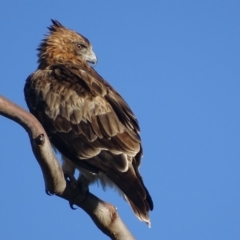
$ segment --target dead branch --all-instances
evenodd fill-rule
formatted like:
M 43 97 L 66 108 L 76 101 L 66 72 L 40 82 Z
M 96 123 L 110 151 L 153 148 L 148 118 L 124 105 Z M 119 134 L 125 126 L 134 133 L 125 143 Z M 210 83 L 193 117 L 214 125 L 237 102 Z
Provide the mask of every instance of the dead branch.
M 65 179 L 59 162 L 54 154 L 48 137 L 42 126 L 33 115 L 0 95 L 0 115 L 12 120 L 21 125 L 28 133 L 33 152 L 41 168 L 45 183 L 46 191 L 64 199 L 81 208 L 88 214 L 99 229 L 113 240 L 132 240 L 134 238 L 121 219 L 117 212 L 116 208 L 111 204 L 104 202 L 91 193 L 82 195 L 81 191 L 76 188 L 73 188 Z

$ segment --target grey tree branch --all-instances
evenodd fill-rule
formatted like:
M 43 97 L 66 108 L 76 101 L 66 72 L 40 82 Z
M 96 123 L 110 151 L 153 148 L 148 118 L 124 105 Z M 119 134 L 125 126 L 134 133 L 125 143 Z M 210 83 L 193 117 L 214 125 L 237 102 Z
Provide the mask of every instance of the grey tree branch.
M 33 115 L 0 95 L 0 115 L 12 120 L 19 124 L 27 131 L 34 154 L 41 168 L 45 182 L 45 186 L 47 191 L 69 201 L 83 209 L 92 219 L 98 228 L 105 234 L 114 240 L 130 240 L 135 239 L 122 221 L 114 206 L 101 200 L 91 193 L 83 195 L 77 188 L 73 188 L 65 179 L 61 166 L 53 152 L 50 142 L 42 126 Z

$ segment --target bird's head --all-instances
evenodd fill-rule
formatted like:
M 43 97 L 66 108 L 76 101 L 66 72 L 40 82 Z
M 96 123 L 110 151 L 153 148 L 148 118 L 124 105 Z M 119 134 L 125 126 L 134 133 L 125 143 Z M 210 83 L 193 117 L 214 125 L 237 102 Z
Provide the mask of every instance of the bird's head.
M 72 30 L 65 28 L 62 24 L 55 20 L 52 20 L 52 25 L 48 28 L 50 32 L 43 40 L 37 50 L 39 51 L 38 56 L 39 57 L 38 62 L 42 65 L 47 66 L 53 64 L 60 63 L 63 61 L 80 61 L 84 60 L 89 63 L 96 64 L 97 62 L 97 58 L 94 52 L 93 52 L 91 44 L 87 38 L 76 32 Z

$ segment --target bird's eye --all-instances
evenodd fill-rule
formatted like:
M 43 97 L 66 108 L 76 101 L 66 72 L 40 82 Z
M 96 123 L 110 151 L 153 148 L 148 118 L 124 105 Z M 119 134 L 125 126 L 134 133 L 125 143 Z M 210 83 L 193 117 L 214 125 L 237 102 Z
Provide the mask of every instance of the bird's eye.
M 81 44 L 77 44 L 77 48 L 80 49 L 82 49 L 82 45 Z
M 84 48 L 86 48 L 86 46 L 80 43 L 77 43 L 76 45 L 78 50 L 80 50 Z

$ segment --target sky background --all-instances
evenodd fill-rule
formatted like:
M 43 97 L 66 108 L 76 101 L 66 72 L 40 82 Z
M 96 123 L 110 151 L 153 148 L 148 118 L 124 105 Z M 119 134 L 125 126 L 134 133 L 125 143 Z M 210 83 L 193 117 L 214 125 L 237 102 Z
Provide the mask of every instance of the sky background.
M 151 214 L 152 228 L 137 220 L 127 203 L 112 190 L 105 192 L 97 186 L 91 186 L 91 192 L 118 207 L 119 214 L 137 239 L 190 240 L 240 240 L 240 113 L 239 109 L 240 97 L 240 0 L 220 0 L 195 0 L 109 1 L 56 1 L 2 1 L 0 11 L 0 65 L 1 71 L 0 94 L 27 109 L 24 99 L 23 89 L 27 76 L 37 68 L 36 48 L 47 31 L 51 18 L 59 20 L 65 26 L 75 30 L 87 37 L 91 42 L 98 59 L 96 69 L 128 102 L 140 122 L 144 153 L 142 165 L 140 170 L 156 206 Z M 32 153 L 26 132 L 17 124 L 0 116 L 0 157 L 1 167 L 0 174 L 1 204 L 0 219 L 0 239 L 59 239 L 108 239 L 96 227 L 88 216 L 80 209 L 72 211 L 67 202 L 55 196 L 50 197 L 45 194 L 42 173 Z

